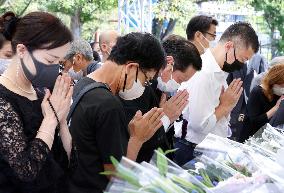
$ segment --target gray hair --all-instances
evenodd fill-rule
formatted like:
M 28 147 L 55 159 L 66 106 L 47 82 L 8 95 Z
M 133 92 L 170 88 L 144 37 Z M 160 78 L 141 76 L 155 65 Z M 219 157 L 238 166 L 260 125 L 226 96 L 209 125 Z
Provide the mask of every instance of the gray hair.
M 72 58 L 75 54 L 82 54 L 85 58 L 85 59 L 90 61 L 94 60 L 93 55 L 93 51 L 90 45 L 87 41 L 80 39 L 76 39 L 71 43 L 71 47 L 70 48 L 67 52 L 64 58 L 68 60 L 68 59 Z
M 279 56 L 274 58 L 270 61 L 269 66 L 270 68 L 275 65 L 278 64 L 284 64 L 284 56 Z

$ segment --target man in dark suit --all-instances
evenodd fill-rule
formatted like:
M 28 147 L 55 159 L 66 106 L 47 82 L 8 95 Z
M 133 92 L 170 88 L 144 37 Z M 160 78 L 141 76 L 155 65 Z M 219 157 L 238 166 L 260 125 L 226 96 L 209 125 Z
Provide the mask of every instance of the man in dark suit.
M 227 80 L 228 84 L 229 84 L 235 79 L 241 78 L 243 82 L 243 87 L 244 89 L 242 94 L 237 104 L 231 113 L 230 126 L 232 133 L 231 139 L 237 141 L 241 141 L 241 133 L 244 127 L 246 121 L 248 121 L 247 116 L 246 118 L 247 106 L 247 100 L 249 96 L 250 92 L 250 87 L 252 80 L 254 76 L 254 72 L 253 70 L 248 68 L 246 63 L 246 65 L 244 65 L 242 69 L 238 71 L 235 71 L 229 74 Z
M 279 107 L 277 111 L 271 119 L 269 123 L 270 123 L 271 126 L 276 127 L 282 129 L 284 129 L 284 115 L 283 117 L 284 111 L 284 102 L 282 99 L 282 102 L 281 102 Z

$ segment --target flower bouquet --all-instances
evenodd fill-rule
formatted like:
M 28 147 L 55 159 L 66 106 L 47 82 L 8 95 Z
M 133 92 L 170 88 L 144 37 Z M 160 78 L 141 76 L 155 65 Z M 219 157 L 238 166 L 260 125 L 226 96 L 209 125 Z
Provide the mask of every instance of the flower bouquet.
M 192 160 L 183 166 L 183 168 L 187 170 L 189 173 L 193 175 L 206 186 L 210 188 L 217 186 L 221 181 L 224 181 L 229 178 L 233 176 L 238 174 L 238 172 L 226 165 L 220 163 L 204 155 L 202 155 Z
M 137 192 L 140 193 L 238 193 L 284 193 L 284 161 L 283 134 L 274 128 L 266 127 L 253 137 L 261 142 L 275 141 L 279 146 L 274 145 L 277 149 L 269 149 L 257 142 L 253 143 L 249 141 L 245 144 L 238 143 L 231 140 L 210 134 L 196 147 L 195 151 L 200 155 L 193 160 L 181 167 L 168 159 L 165 155 L 173 151 L 164 152 L 160 149 L 156 150 L 153 157 L 149 163 L 143 162 L 139 164 L 123 157 L 120 163 L 112 157 L 111 159 L 117 171 L 104 172 L 103 175 L 110 175 L 114 176 L 111 181 L 106 192 L 122 193 L 120 192 L 131 193 Z
M 224 166 L 227 166 L 243 175 L 249 177 L 251 177 L 252 173 L 253 173 L 259 170 L 252 160 L 250 156 L 249 151 L 254 151 L 252 148 L 246 145 L 233 141 L 229 139 L 220 137 L 212 134 L 208 134 L 206 138 L 199 144 L 196 146 L 195 151 L 201 153 L 205 156 L 214 160 Z
M 155 152 L 150 164 L 145 162 L 139 164 L 128 159 L 123 157 L 120 163 L 112 157 L 112 161 L 116 169 L 116 172 L 105 172 L 102 174 L 116 176 L 111 181 L 108 187 L 106 192 L 134 192 L 167 193 L 173 193 L 171 192 L 180 193 L 212 193 L 211 191 L 207 190 L 207 188 L 193 176 L 168 159 L 164 154 L 169 152 L 164 152 L 160 149 Z
M 276 154 L 279 149 L 284 147 L 284 138 L 283 131 L 280 130 L 276 128 L 273 128 L 271 125 L 267 124 L 257 132 L 254 136 L 247 140 L 245 144 L 249 145 L 264 156 L 268 157 L 273 160 L 275 160 L 275 158 Z

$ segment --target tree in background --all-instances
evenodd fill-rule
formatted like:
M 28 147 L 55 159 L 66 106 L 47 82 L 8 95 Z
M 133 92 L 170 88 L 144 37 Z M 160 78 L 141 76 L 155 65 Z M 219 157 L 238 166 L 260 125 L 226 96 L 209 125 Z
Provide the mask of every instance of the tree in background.
M 0 15 L 4 14 L 5 12 L 10 11 L 14 12 L 16 15 L 21 16 L 23 15 L 25 11 L 26 11 L 33 1 L 34 0 L 0 0 Z
M 174 29 L 178 21 L 182 26 L 186 25 L 189 20 L 196 12 L 196 5 L 193 0 L 154 0 L 153 3 L 154 3 L 153 7 L 154 17 L 153 22 L 152 33 L 157 37 L 161 39 L 163 39 L 173 32 Z
M 249 3 L 251 5 L 255 8 L 256 11 L 260 11 L 263 12 L 263 17 L 270 31 L 269 34 L 270 34 L 271 48 L 271 53 L 272 57 L 274 57 L 278 55 L 283 55 L 284 53 L 284 26 L 283 28 L 284 20 L 284 1 L 282 0 L 250 0 Z M 280 35 L 280 37 L 276 37 L 277 31 L 279 31 Z
M 70 26 L 71 30 L 75 37 L 80 37 L 82 28 L 82 24 L 91 21 L 95 18 L 96 18 L 96 12 L 98 11 L 105 10 L 109 10 L 112 8 L 117 7 L 117 0 L 63 0 L 65 1 L 59 0 L 42 0 L 44 1 L 39 1 L 41 5 L 42 8 L 52 12 L 62 13 L 67 15 L 71 17 L 71 21 Z

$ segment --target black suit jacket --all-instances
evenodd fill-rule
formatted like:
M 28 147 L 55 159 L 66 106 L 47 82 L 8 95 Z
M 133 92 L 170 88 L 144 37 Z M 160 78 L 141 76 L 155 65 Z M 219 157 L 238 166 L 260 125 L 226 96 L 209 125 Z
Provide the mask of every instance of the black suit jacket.
M 248 99 L 250 92 L 250 88 L 252 80 L 254 76 L 254 73 L 252 69 L 248 74 L 247 71 L 247 65 L 244 65 L 242 69 L 238 71 L 235 71 L 229 74 L 227 79 L 227 83 L 229 84 L 235 79 L 241 78 L 243 82 L 243 86 L 244 90 L 238 102 L 234 108 L 231 113 L 230 126 L 232 130 L 232 138 L 235 140 L 240 141 L 241 135 L 243 129 L 245 124 L 247 124 L 248 121 L 246 116 L 245 116 L 243 121 L 239 121 L 239 117 L 241 113 L 242 114 L 246 115 L 247 114 L 246 101 L 246 96 Z
M 276 127 L 280 125 L 284 124 L 284 102 L 283 100 L 280 104 L 280 105 L 277 111 L 273 116 L 270 121 L 270 125 L 274 127 Z

